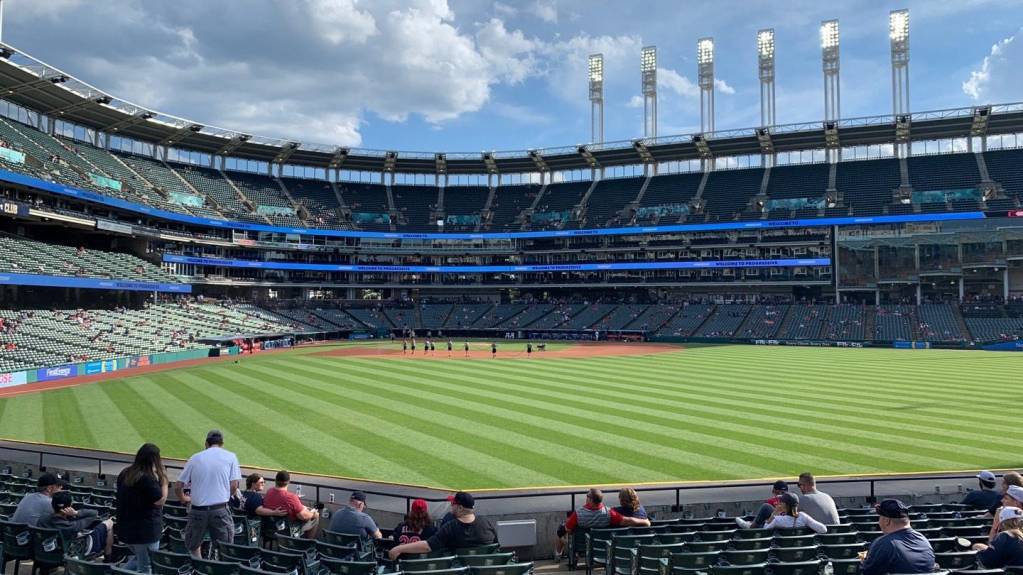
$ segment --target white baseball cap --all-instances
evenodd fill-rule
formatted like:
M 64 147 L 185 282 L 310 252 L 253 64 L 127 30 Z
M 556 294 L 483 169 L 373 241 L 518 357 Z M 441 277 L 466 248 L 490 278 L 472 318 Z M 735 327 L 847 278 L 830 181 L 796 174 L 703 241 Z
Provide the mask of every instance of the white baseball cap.
M 977 474 L 975 477 L 981 480 L 986 482 L 993 483 L 996 481 L 996 476 L 990 471 L 984 470 Z
M 1023 503 L 1023 487 L 1013 485 L 1008 487 L 1006 494 L 1014 499 L 1018 502 Z
M 1011 519 L 1023 519 L 1023 509 L 1016 508 L 1012 507 L 1003 507 L 999 514 L 999 521 L 1005 521 Z

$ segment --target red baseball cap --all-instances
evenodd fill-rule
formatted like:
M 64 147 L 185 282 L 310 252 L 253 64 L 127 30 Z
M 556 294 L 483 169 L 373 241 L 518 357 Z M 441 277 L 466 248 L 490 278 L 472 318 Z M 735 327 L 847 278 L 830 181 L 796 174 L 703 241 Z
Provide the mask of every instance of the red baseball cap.
M 411 511 L 419 511 L 426 512 L 428 509 L 428 505 L 426 501 L 422 499 L 417 499 L 412 502 L 411 507 Z

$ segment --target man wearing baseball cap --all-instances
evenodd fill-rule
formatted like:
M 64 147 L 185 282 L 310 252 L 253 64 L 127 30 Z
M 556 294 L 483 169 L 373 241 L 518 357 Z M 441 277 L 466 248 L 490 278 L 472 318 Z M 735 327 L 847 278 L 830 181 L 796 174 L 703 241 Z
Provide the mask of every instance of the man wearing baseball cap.
M 888 573 L 910 574 L 917 573 L 932 573 L 935 569 L 935 558 L 933 549 L 925 537 L 911 527 L 907 507 L 898 499 L 886 499 L 877 506 L 879 528 L 884 534 L 872 543 L 861 565 L 861 575 L 884 575 Z
M 487 518 L 476 515 L 474 509 L 474 499 L 470 493 L 458 492 L 452 498 L 451 503 L 454 520 L 442 525 L 433 536 L 424 541 L 414 542 L 396 546 L 389 551 L 390 560 L 396 560 L 402 553 L 426 553 L 436 550 L 445 549 L 453 551 L 457 549 L 476 547 L 497 542 L 497 534 L 493 525 Z
M 63 489 L 68 484 L 52 473 L 42 473 L 37 480 L 37 491 L 25 495 L 19 503 L 10 521 L 14 523 L 23 523 L 33 526 L 37 526 L 41 517 L 48 515 L 52 512 L 51 503 L 52 496 Z
M 970 508 L 989 509 L 999 503 L 1001 496 L 995 489 L 996 485 L 996 476 L 990 471 L 984 470 L 976 475 L 980 489 L 978 490 L 970 490 L 960 503 Z
M 739 527 L 744 529 L 751 528 L 762 528 L 771 518 L 780 495 L 788 492 L 788 484 L 782 480 L 778 480 L 773 483 L 772 488 L 772 496 L 763 503 L 752 522 L 746 520 L 742 518 L 736 518 L 736 522 Z
M 365 512 L 367 505 L 367 498 L 365 493 L 361 491 L 354 491 L 350 496 L 348 505 L 336 512 L 331 519 L 329 530 L 339 533 L 358 534 L 365 543 L 372 539 L 378 540 L 382 538 L 382 534 L 374 520 Z
M 223 448 L 224 438 L 220 430 L 209 430 L 206 437 L 204 450 L 193 455 L 186 463 L 175 486 L 175 492 L 179 500 L 189 506 L 186 525 L 182 533 L 185 545 L 193 557 L 200 557 L 201 544 L 208 533 L 211 541 L 232 542 L 234 537 L 234 523 L 228 504 L 231 497 L 239 488 L 241 477 L 239 462 L 235 454 Z M 189 493 L 183 492 L 187 486 Z

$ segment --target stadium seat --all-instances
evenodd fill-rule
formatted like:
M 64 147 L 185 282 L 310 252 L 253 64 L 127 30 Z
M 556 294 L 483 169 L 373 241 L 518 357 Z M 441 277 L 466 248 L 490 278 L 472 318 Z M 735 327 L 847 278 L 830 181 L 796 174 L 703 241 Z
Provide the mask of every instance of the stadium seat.
M 237 575 L 241 565 L 238 563 L 196 558 L 191 558 L 191 566 L 194 572 L 198 575 Z
M 737 565 L 715 565 L 710 567 L 709 573 L 712 575 L 766 575 L 767 571 L 767 563 L 759 563 L 761 564 Z
M 109 575 L 111 564 L 92 562 L 69 557 L 64 562 L 65 573 L 68 575 Z
M 422 559 L 407 559 L 399 560 L 398 564 L 402 572 L 409 573 L 413 572 L 434 571 L 450 569 L 455 565 L 457 557 L 453 555 L 448 556 Z
M 768 559 L 771 553 L 771 549 L 761 549 L 759 550 L 726 550 L 722 552 L 721 557 L 722 562 L 731 565 L 751 565 L 765 563 Z
M 672 570 L 679 569 L 684 571 L 705 570 L 711 566 L 717 564 L 720 558 L 721 551 L 715 551 L 713 552 L 695 552 L 671 553 L 669 557 L 669 565 Z
M 0 532 L 2 532 L 2 553 L 0 553 L 0 571 L 6 568 L 7 562 L 14 561 L 14 573 L 18 573 L 21 561 L 32 560 L 33 554 L 32 537 L 27 524 L 4 521 L 0 521 Z
M 853 558 L 843 559 L 831 559 L 830 561 L 833 571 L 833 575 L 859 575 L 860 571 L 861 559 L 854 557 Z
M 494 543 L 492 544 L 456 549 L 454 553 L 460 557 L 474 555 L 487 555 L 499 552 L 500 548 L 499 543 Z
M 731 548 L 738 550 L 753 550 L 766 549 L 772 547 L 773 537 L 763 537 L 761 538 L 750 538 L 744 539 L 738 538 L 731 540 Z
M 831 529 L 832 526 L 828 526 L 828 532 L 816 535 L 816 538 L 819 543 L 823 545 L 837 545 L 855 543 L 859 541 L 858 534 L 854 531 L 834 533 Z
M 340 560 L 350 560 L 359 552 L 356 546 L 352 545 L 335 545 L 319 540 L 315 542 L 315 548 L 321 557 L 327 557 Z
M 686 544 L 686 552 L 698 553 L 719 552 L 731 547 L 731 541 L 727 540 L 721 540 L 719 541 L 693 541 Z
M 819 546 L 819 550 L 822 555 L 833 560 L 842 559 L 847 559 L 856 558 L 858 553 L 867 549 L 868 543 L 861 543 L 826 545 Z
M 663 545 L 671 545 L 694 541 L 697 535 L 695 531 L 686 531 L 684 532 L 675 532 L 661 533 L 656 535 L 655 538 L 658 544 Z
M 811 560 L 795 562 L 773 562 L 768 565 L 771 575 L 819 575 L 825 562 L 817 558 L 816 560 Z
M 467 567 L 501 565 L 505 565 L 513 562 L 515 557 L 514 552 L 506 552 L 502 553 L 472 554 L 465 555 L 458 554 L 457 559 L 460 564 Z
M 512 563 L 497 565 L 475 566 L 468 566 L 468 572 L 471 575 L 526 575 L 533 572 L 533 562 L 526 563 Z
M 331 575 L 371 575 L 376 571 L 377 563 L 374 561 L 352 561 L 338 560 L 321 556 L 320 563 Z
M 775 560 L 782 562 L 802 562 L 817 558 L 821 551 L 817 545 L 812 546 L 798 547 L 777 547 L 772 550 L 771 555 Z
M 219 541 L 216 544 L 218 552 L 229 556 L 234 559 L 238 559 L 246 561 L 254 557 L 258 557 L 260 552 L 260 548 L 248 545 L 242 545 L 235 543 L 227 543 Z
M 817 539 L 815 534 L 786 535 L 780 532 L 784 530 L 776 530 L 780 533 L 774 538 L 774 542 L 777 547 L 803 547 L 816 544 Z M 800 533 L 805 533 L 805 530 L 799 530 Z
M 977 551 L 955 551 L 953 552 L 947 552 L 935 553 L 935 563 L 944 569 L 972 569 L 976 564 Z

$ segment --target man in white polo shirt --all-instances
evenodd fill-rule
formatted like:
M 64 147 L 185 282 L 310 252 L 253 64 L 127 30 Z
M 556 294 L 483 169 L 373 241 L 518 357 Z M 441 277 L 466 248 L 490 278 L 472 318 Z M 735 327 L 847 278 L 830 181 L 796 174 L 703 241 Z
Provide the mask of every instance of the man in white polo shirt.
M 194 557 L 200 557 L 200 549 L 204 536 L 208 532 L 212 541 L 233 542 L 234 526 L 228 503 L 230 497 L 239 487 L 242 475 L 236 454 L 223 449 L 223 434 L 218 430 L 211 430 L 206 437 L 206 449 L 193 455 L 185 465 L 175 489 L 178 499 L 185 504 L 190 504 L 187 523 L 183 532 L 184 544 Z M 190 488 L 190 494 L 183 493 L 186 487 Z

